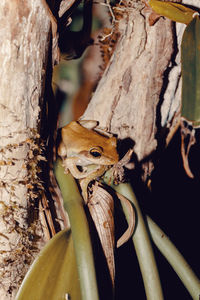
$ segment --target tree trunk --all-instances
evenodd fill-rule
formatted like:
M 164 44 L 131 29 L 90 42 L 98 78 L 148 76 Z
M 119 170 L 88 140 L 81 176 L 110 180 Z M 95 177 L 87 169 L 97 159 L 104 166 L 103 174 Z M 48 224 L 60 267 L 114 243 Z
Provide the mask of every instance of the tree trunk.
M 149 19 L 150 11 L 146 9 L 143 3 L 123 1 L 123 6 L 115 8 L 114 12 L 121 12 L 122 18 L 115 23 L 114 34 L 118 33 L 120 36 L 116 48 L 90 103 L 82 118 L 98 120 L 101 126 L 106 128 L 113 133 L 117 134 L 119 139 L 129 139 L 128 148 L 134 145 L 135 161 L 136 165 L 140 165 L 141 175 L 144 180 L 150 175 L 153 168 L 152 156 L 159 147 L 165 144 L 169 129 L 175 125 L 180 115 L 180 105 L 181 101 L 180 94 L 180 54 L 177 49 L 175 40 L 176 34 L 176 29 L 174 23 L 161 17 L 153 26 L 149 26 Z M 179 23 L 179 41 L 181 38 L 185 25 Z M 175 68 L 174 56 L 177 64 Z
M 50 21 L 41 0 L 12 0 L 0 2 L 0 63 L 1 67 L 0 74 L 0 275 L 0 299 L 13 299 L 20 284 L 30 264 L 41 248 L 46 238 L 40 217 L 40 209 L 39 202 L 43 196 L 43 187 L 39 177 L 39 163 L 43 160 L 41 140 L 39 134 L 41 109 L 43 101 L 50 32 Z

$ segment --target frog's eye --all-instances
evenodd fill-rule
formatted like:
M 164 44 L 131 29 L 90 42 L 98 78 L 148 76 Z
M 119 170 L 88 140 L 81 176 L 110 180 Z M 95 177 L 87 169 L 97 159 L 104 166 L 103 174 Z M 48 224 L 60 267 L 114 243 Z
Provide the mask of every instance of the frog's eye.
M 101 147 L 94 147 L 96 148 L 92 148 L 90 151 L 90 153 L 93 157 L 97 158 L 100 158 L 102 154 L 103 150 Z

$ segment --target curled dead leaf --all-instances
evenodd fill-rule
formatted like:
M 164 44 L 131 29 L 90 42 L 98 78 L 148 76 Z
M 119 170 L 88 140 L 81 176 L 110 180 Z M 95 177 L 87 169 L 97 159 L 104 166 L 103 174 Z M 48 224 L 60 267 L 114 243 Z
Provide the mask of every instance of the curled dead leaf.
M 92 188 L 93 190 L 92 196 L 89 199 L 88 203 L 88 207 L 98 233 L 104 253 L 108 266 L 111 278 L 113 285 L 114 285 L 115 272 L 114 249 L 115 245 L 114 230 L 114 204 L 113 197 L 96 181 Z M 123 235 L 119 239 L 117 242 L 117 247 L 119 247 L 129 240 L 133 234 L 135 227 L 135 213 L 132 205 L 130 201 L 119 193 L 117 193 L 117 196 L 120 200 L 122 204 L 128 212 L 129 217 L 128 218 L 128 222 L 129 224 L 127 229 Z
M 114 251 L 114 216 L 113 218 L 114 210 L 114 202 L 112 197 L 106 190 L 101 187 L 99 183 L 95 182 L 93 186 L 93 192 L 88 202 L 88 207 L 92 218 L 96 227 L 101 243 L 107 262 L 111 278 L 113 285 L 114 285 L 115 272 Z

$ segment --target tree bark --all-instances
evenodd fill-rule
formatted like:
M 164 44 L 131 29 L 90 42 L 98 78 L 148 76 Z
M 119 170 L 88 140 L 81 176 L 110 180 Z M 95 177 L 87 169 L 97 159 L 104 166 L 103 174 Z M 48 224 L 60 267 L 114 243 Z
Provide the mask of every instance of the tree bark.
M 20 284 L 30 264 L 41 248 L 46 238 L 39 212 L 39 202 L 43 196 L 43 187 L 39 177 L 39 163 L 43 160 L 41 140 L 39 134 L 41 109 L 43 101 L 50 32 L 50 21 L 41 0 L 11 0 L 0 2 L 0 74 L 0 279 L 0 299 L 13 299 Z
M 180 59 L 178 49 L 175 42 L 176 32 L 174 24 L 170 21 L 161 17 L 154 26 L 149 26 L 149 19 L 150 11 L 145 8 L 143 4 L 136 1 L 131 2 L 127 1 L 123 1 L 123 6 L 117 8 L 124 16 L 115 23 L 120 36 L 116 48 L 90 103 L 82 118 L 98 120 L 101 126 L 106 128 L 113 133 L 117 135 L 119 139 L 123 140 L 128 138 L 134 144 L 135 159 L 135 163 L 140 165 L 142 169 L 141 176 L 144 180 L 150 175 L 153 168 L 152 156 L 159 147 L 165 143 L 168 132 L 176 123 L 180 115 L 180 105 L 181 101 L 180 96 Z M 177 58 L 176 70 L 174 70 L 175 64 L 174 57 Z M 128 147 L 132 147 L 130 142 Z M 179 27 L 183 28 L 184 24 Z

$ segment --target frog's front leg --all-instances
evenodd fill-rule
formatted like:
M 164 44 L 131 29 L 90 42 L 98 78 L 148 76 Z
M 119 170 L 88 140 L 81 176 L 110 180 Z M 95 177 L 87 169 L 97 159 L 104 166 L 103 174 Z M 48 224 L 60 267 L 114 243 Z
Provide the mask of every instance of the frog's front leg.
M 97 172 L 97 174 L 99 173 L 98 171 L 101 167 L 97 166 L 99 165 L 91 165 L 91 167 L 89 170 L 88 166 L 82 171 L 79 170 L 77 166 L 79 165 L 79 158 L 73 157 L 68 157 L 70 158 L 65 158 L 63 161 L 63 165 L 65 169 L 66 173 L 69 170 L 72 175 L 77 179 L 82 179 L 86 177 L 91 176 L 91 174 L 93 174 Z M 93 167 L 95 166 L 95 168 Z
M 82 191 L 82 195 L 85 202 L 86 204 L 88 201 L 88 185 L 90 182 L 98 177 L 102 176 L 104 173 L 108 168 L 108 166 L 100 166 L 97 170 L 93 170 L 93 172 L 92 172 L 86 177 L 80 180 L 80 184 Z
M 65 158 L 63 161 L 63 165 L 65 169 L 66 173 L 69 170 L 73 177 L 77 178 L 75 179 L 80 179 L 85 177 L 86 175 L 87 177 L 87 173 L 85 172 L 80 171 L 77 167 L 78 163 L 78 158 L 72 157 L 68 157 L 70 158 Z

